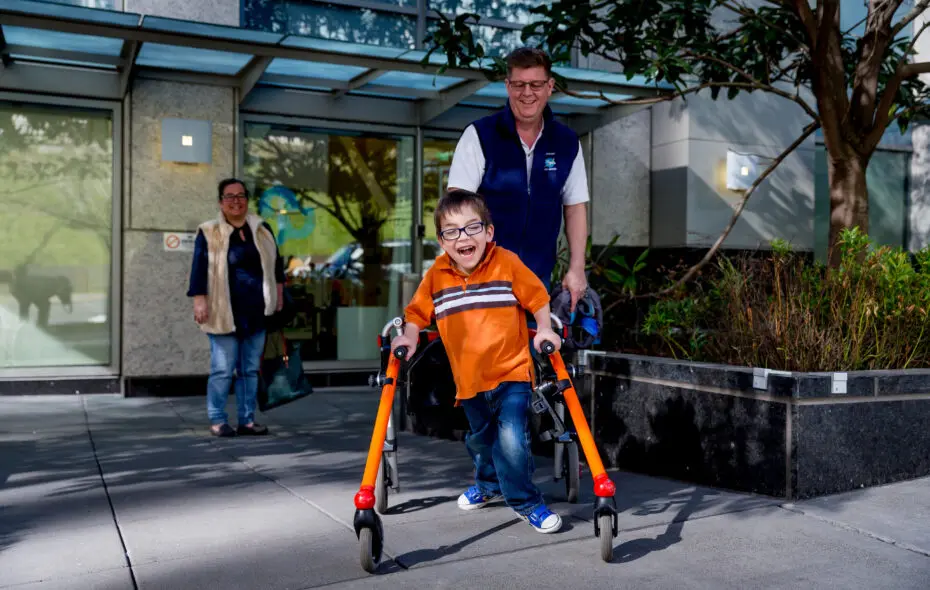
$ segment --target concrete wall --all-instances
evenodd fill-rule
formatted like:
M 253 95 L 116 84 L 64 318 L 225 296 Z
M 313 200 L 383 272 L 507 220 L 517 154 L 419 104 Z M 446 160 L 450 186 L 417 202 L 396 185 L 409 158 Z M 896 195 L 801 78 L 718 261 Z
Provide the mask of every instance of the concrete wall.
M 148 15 L 224 25 L 233 26 L 240 26 L 240 0 L 124 0 L 124 11 Z
M 648 246 L 650 242 L 650 145 L 653 121 L 648 108 L 607 125 L 593 132 L 593 156 L 587 164 L 591 170 L 591 222 L 590 229 L 593 245 L 607 244 L 615 234 L 619 235 L 617 246 Z M 578 67 L 617 72 L 621 70 L 617 64 L 596 56 L 580 57 Z
M 723 96 L 714 101 L 707 92 L 690 98 L 657 105 L 652 110 L 652 205 L 651 226 L 653 246 L 679 246 L 706 247 L 714 242 L 728 223 L 743 194 L 725 189 L 726 155 L 728 149 L 768 157 L 776 156 L 799 136 L 808 120 L 801 107 L 779 97 L 757 93 L 751 95 L 741 94 L 732 101 Z M 800 149 L 786 159 L 753 195 L 724 246 L 732 248 L 763 248 L 775 238 L 787 239 L 798 249 L 811 249 L 813 245 L 814 193 L 814 139 L 810 138 Z
M 163 231 L 194 231 L 198 224 L 217 215 L 216 185 L 219 180 L 232 174 L 234 166 L 234 114 L 236 109 L 232 89 L 139 79 L 133 88 L 130 100 L 129 181 L 125 187 L 128 224 L 124 227 L 122 369 L 125 376 L 204 374 L 209 369 L 208 341 L 193 321 L 190 300 L 185 296 L 192 258 L 190 252 L 166 252 L 163 247 Z M 178 164 L 161 161 L 161 119 L 166 118 L 206 119 L 212 122 L 212 163 L 199 165 Z
M 591 231 L 593 244 L 607 244 L 617 233 L 620 237 L 616 244 L 626 246 L 648 246 L 650 237 L 649 228 L 650 196 L 650 152 L 651 117 L 649 110 L 642 110 L 594 132 L 592 165 L 592 218 Z

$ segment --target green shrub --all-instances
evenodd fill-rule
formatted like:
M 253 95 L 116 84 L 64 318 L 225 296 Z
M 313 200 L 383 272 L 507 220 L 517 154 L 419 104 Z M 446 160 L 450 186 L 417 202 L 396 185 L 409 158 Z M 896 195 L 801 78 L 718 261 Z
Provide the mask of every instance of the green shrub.
M 768 256 L 739 255 L 733 258 L 719 257 L 716 271 L 676 296 L 652 303 L 649 308 L 641 331 L 660 340 L 662 348 L 677 358 L 796 371 L 840 371 L 874 369 L 895 369 L 930 366 L 930 251 L 925 249 L 912 256 L 900 248 L 876 247 L 857 228 L 842 232 L 837 245 L 841 253 L 841 265 L 833 270 L 810 260 L 808 255 L 793 252 L 785 242 L 776 242 Z

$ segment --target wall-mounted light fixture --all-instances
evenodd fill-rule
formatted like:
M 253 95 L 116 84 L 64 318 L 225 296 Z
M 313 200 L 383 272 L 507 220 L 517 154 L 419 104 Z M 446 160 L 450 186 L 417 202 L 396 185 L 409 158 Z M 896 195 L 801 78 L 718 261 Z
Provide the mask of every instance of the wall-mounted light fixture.
M 210 121 L 166 118 L 162 120 L 162 132 L 161 137 L 163 161 L 202 164 L 209 164 L 212 160 L 212 125 Z
M 749 189 L 752 184 L 758 177 L 761 172 L 762 168 L 759 163 L 765 158 L 752 154 L 746 154 L 729 150 L 727 151 L 726 172 L 726 189 L 733 191 L 744 191 Z

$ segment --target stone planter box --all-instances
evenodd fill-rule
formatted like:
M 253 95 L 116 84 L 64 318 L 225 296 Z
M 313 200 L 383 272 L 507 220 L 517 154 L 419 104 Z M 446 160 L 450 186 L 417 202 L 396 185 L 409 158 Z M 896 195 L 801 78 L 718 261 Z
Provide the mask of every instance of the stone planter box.
M 930 370 L 874 371 L 842 373 L 787 373 L 748 368 L 676 361 L 657 357 L 596 353 L 587 356 L 586 412 L 606 466 L 709 485 L 793 499 L 801 499 L 930 475 Z

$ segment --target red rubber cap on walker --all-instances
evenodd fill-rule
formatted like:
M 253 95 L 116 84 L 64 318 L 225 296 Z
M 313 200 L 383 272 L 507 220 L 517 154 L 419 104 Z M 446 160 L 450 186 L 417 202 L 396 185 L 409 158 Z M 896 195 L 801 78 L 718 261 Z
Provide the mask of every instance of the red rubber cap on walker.
M 609 478 L 606 473 L 604 473 L 594 478 L 594 492 L 597 497 L 614 497 L 616 490 L 615 485 Z
M 356 508 L 362 510 L 374 508 L 375 502 L 374 486 L 362 486 L 359 491 L 355 496 L 354 501 Z

